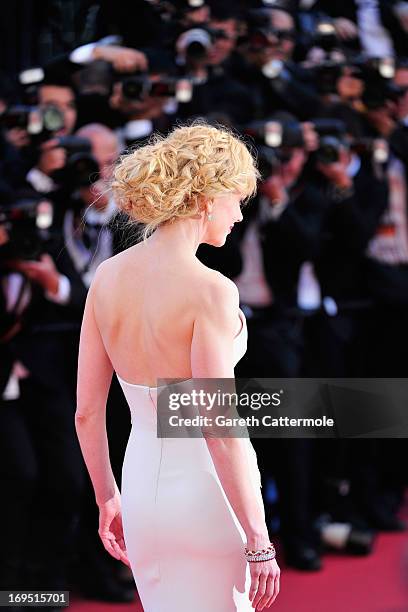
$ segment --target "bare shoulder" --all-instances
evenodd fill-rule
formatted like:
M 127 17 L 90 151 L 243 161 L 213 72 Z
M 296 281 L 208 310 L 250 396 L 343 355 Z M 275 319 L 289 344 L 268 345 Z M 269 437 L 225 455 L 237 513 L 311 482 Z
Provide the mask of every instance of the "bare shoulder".
M 237 286 L 232 280 L 215 270 L 203 266 L 198 277 L 199 285 L 199 290 L 197 293 L 198 310 L 201 311 L 203 310 L 210 311 L 215 314 L 223 311 L 230 314 L 234 309 L 238 309 L 239 303 L 239 292 Z
M 118 275 L 123 268 L 126 262 L 129 258 L 129 253 L 130 249 L 127 249 L 101 262 L 97 268 L 90 287 L 90 291 L 97 292 L 102 288 L 108 288 L 117 281 Z

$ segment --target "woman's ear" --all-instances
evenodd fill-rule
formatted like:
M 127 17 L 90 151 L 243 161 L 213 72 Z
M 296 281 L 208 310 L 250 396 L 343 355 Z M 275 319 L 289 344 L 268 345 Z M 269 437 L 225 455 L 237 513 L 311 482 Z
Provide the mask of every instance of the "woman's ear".
M 206 201 L 206 213 L 209 214 L 213 213 L 214 211 L 214 199 L 212 198 L 208 198 Z
M 213 206 L 213 200 L 212 198 L 208 198 L 204 196 L 199 196 L 199 208 L 200 214 L 204 213 L 204 215 L 208 215 L 207 214 L 212 212 Z

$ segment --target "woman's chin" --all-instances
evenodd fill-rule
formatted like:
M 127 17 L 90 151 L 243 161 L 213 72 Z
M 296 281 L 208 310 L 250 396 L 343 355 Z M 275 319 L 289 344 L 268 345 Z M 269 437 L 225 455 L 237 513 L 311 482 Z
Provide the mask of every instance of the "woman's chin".
M 218 236 L 216 240 L 215 238 L 213 245 L 216 246 L 220 247 L 224 245 L 226 241 L 227 235 L 225 234 Z
M 221 233 L 215 236 L 213 236 L 209 237 L 206 241 L 206 243 L 212 246 L 219 247 L 224 245 L 226 241 L 226 239 L 230 232 L 226 232 L 228 233 Z

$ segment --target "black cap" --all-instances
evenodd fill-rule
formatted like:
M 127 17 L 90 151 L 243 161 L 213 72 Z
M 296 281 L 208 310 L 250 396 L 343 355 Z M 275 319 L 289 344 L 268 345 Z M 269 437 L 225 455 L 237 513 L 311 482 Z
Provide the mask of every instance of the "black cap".
M 44 78 L 40 84 L 49 85 L 54 85 L 64 87 L 70 87 L 75 89 L 75 84 L 74 77 L 84 66 L 71 62 L 68 56 L 64 54 L 56 57 L 43 66 L 44 74 Z
M 217 20 L 222 21 L 229 19 L 238 19 L 242 16 L 242 12 L 236 4 L 238 4 L 233 0 L 209 0 L 208 3 L 210 7 L 211 11 L 211 17 Z

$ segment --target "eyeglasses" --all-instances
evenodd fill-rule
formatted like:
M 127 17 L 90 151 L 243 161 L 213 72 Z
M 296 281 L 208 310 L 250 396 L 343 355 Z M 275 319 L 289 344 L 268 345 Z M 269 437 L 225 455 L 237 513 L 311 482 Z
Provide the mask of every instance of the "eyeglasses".
M 284 39 L 293 41 L 296 37 L 296 30 L 294 29 L 289 29 L 285 30 L 275 30 L 274 33 L 277 37 L 278 39 L 283 40 L 285 40 Z

